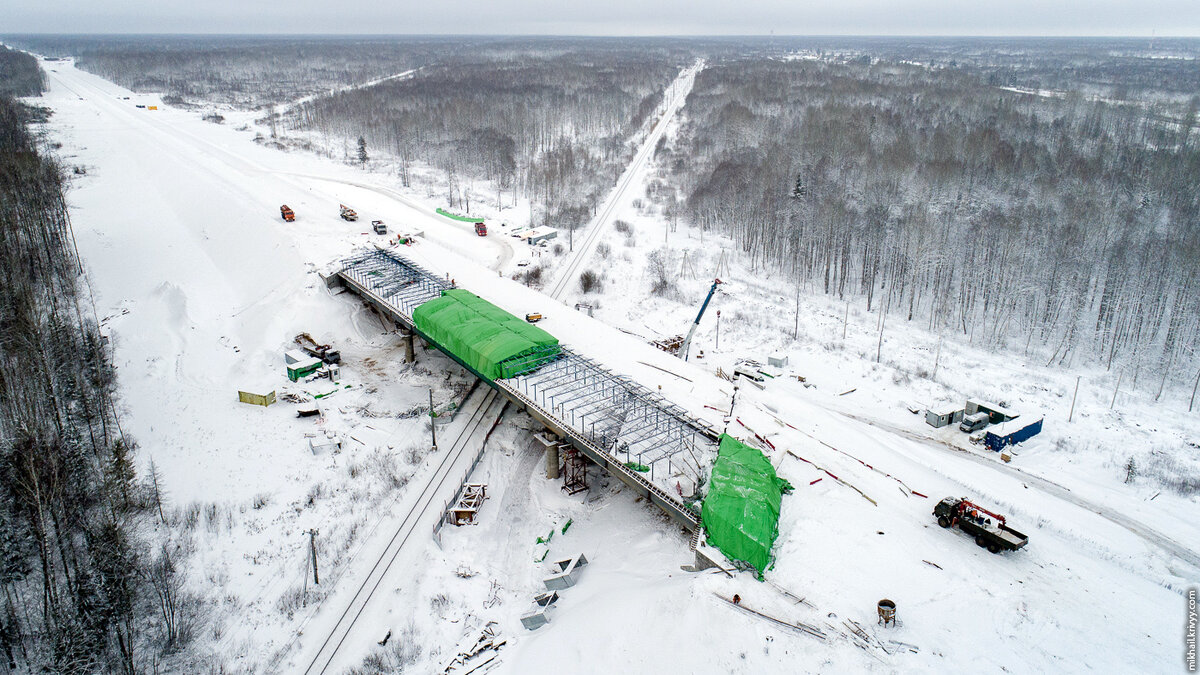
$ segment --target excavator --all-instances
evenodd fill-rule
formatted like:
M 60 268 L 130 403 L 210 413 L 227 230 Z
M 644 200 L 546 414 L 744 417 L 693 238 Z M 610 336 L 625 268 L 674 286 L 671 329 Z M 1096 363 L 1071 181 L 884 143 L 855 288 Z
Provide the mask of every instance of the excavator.
M 686 361 L 688 360 L 688 354 L 691 341 L 710 302 L 722 281 L 719 278 L 714 280 L 712 285 L 702 305 L 696 318 L 683 341 L 677 354 L 681 358 Z

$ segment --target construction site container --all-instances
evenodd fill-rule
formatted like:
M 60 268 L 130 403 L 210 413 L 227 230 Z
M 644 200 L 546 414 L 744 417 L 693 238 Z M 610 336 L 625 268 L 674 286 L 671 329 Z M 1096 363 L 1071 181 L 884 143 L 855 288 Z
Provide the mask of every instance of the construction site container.
M 975 399 L 967 399 L 965 406 L 965 415 L 971 415 L 980 412 L 986 412 L 989 416 L 991 424 L 997 424 L 1011 420 L 1018 417 L 1018 413 L 1013 412 L 1004 407 L 994 403 Z
M 308 359 L 287 365 L 287 373 L 288 377 L 291 381 L 295 382 L 316 372 L 324 363 L 319 359 L 313 358 L 306 358 Z
M 512 377 L 532 371 L 559 356 L 559 341 L 547 332 L 463 289 L 449 289 L 440 296 L 417 307 L 412 316 L 416 328 L 449 352 L 464 365 L 480 376 L 490 381 Z
M 1042 429 L 1044 419 L 1040 417 L 1036 419 L 1017 419 L 1002 423 L 989 429 L 985 435 L 984 441 L 987 448 L 994 451 L 1000 451 L 1004 448 L 1024 441 L 1039 433 Z
M 927 424 L 936 428 L 940 428 L 951 424 L 955 424 L 962 421 L 963 413 L 963 409 L 948 409 L 934 410 L 930 409 L 925 411 L 925 417 Z

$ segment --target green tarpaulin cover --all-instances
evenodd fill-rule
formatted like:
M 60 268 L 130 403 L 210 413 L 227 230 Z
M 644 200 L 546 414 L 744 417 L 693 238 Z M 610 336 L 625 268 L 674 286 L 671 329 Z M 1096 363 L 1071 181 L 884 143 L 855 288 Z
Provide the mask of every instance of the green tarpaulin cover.
M 412 313 L 415 326 L 480 374 L 494 381 L 514 376 L 529 368 L 530 362 L 513 358 L 535 353 L 558 353 L 558 339 L 543 330 L 530 324 L 465 290 L 453 289 L 444 291 L 442 296 L 424 303 Z
M 773 466 L 760 451 L 724 433 L 720 438 L 718 458 L 713 467 L 708 493 L 703 502 L 702 519 L 709 541 L 731 560 L 748 563 L 758 570 L 760 579 L 772 562 L 771 549 L 778 534 L 778 520 L 780 513 L 782 489 L 787 482 L 777 477 Z

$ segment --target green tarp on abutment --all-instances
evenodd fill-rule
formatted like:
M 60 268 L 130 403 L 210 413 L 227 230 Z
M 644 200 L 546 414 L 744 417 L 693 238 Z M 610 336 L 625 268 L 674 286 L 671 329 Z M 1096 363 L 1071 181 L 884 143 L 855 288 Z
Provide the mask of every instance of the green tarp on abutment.
M 713 467 L 708 493 L 702 504 L 702 520 L 710 542 L 731 560 L 748 563 L 758 570 L 760 578 L 772 561 L 771 549 L 778 534 L 778 520 L 780 513 L 782 489 L 787 482 L 777 477 L 773 466 L 761 452 L 726 434 L 721 434 L 718 459 Z
M 517 360 L 504 363 L 508 359 L 549 349 L 553 353 L 557 352 L 558 342 L 557 338 L 465 290 L 451 289 L 443 292 L 442 296 L 421 304 L 413 313 L 413 322 L 424 334 L 448 350 L 480 374 L 494 381 L 516 375 L 529 364 Z

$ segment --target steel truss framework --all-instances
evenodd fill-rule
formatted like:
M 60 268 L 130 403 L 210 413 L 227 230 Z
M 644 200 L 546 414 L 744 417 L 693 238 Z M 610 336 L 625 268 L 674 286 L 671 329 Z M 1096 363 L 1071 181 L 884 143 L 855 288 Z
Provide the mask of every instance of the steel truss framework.
M 349 277 L 409 318 L 418 306 L 441 295 L 442 291 L 452 288 L 451 284 L 416 264 L 390 252 L 381 250 L 371 250 L 343 261 L 342 274 Z
M 603 450 L 624 461 L 648 467 L 650 479 L 667 478 L 679 471 L 696 479 L 703 475 L 705 463 L 716 453 L 716 433 L 705 423 L 689 415 L 681 408 L 625 376 L 617 374 L 584 356 L 563 347 L 560 357 L 535 371 L 509 380 L 508 383 L 562 422 L 573 428 Z
M 678 472 L 700 481 L 717 450 L 718 431 L 651 390 L 565 347 L 541 350 L 514 357 L 519 375 L 505 380 L 505 384 L 525 396 L 566 427 L 570 428 L 619 461 L 647 467 L 650 481 L 667 480 Z M 350 279 L 411 322 L 412 312 L 420 305 L 441 295 L 442 291 L 453 287 L 451 283 L 401 256 L 388 251 L 374 250 L 343 260 L 341 274 Z

